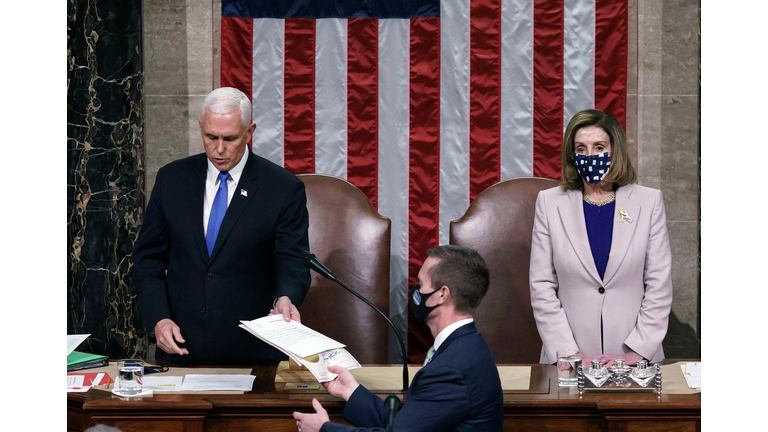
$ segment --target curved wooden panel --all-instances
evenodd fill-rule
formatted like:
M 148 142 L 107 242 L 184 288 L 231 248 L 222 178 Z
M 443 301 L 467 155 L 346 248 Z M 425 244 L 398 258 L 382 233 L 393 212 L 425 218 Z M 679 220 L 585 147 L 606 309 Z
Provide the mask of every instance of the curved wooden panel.
M 534 319 L 530 300 L 529 277 L 530 252 L 536 200 L 539 191 L 560 185 L 556 180 L 540 178 L 519 178 L 498 183 L 483 191 L 470 206 L 463 216 L 450 224 L 450 244 L 467 247 L 477 250 L 487 263 L 490 273 L 490 288 L 474 316 L 478 330 L 483 334 L 497 363 L 538 363 L 542 345 Z
M 318 174 L 297 175 L 305 183 L 309 218 L 309 238 L 311 252 L 333 272 L 335 276 L 369 300 L 385 313 L 389 314 L 389 281 L 391 220 L 378 214 L 366 196 L 352 184 L 340 178 Z M 389 327 L 386 321 L 368 306 L 338 285 L 312 271 L 312 280 L 309 292 L 300 309 L 302 323 L 322 333 L 347 345 L 347 350 L 362 364 L 388 364 L 388 341 Z

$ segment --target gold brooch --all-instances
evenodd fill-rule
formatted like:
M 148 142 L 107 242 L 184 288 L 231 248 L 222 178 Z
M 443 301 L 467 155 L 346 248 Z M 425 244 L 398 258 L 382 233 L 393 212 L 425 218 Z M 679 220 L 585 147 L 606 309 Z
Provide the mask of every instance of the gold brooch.
M 619 210 L 620 220 L 620 224 L 624 224 L 622 223 L 626 220 L 628 223 L 632 223 L 632 219 L 628 214 L 623 208 L 620 208 Z

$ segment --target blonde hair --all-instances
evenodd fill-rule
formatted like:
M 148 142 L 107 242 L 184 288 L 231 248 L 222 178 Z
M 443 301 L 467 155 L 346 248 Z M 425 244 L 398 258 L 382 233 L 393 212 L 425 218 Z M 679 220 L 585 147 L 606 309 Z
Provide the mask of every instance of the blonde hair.
M 604 130 L 609 137 L 611 145 L 611 166 L 603 181 L 613 184 L 614 189 L 632 183 L 636 181 L 636 174 L 630 159 L 624 131 L 619 122 L 611 115 L 603 111 L 592 109 L 587 109 L 579 112 L 572 117 L 567 126 L 563 139 L 563 143 L 561 151 L 561 157 L 563 184 L 562 188 L 566 190 L 583 189 L 583 180 L 576 170 L 573 161 L 575 134 L 583 127 L 595 125 Z

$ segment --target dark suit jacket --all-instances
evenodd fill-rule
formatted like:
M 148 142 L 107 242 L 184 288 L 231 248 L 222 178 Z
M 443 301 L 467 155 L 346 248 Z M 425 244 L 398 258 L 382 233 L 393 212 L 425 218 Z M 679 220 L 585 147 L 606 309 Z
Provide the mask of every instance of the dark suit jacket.
M 430 362 L 415 375 L 407 392 L 405 403 L 395 418 L 394 431 L 501 431 L 503 422 L 503 398 L 500 380 L 495 362 L 485 341 L 474 325 L 470 323 L 455 330 L 441 345 Z M 353 427 L 328 422 L 320 429 L 324 432 L 347 431 L 386 431 L 386 410 L 382 400 L 360 385 L 347 402 L 342 414 L 342 418 L 357 426 Z
M 308 218 L 304 185 L 295 175 L 263 158 L 250 153 L 231 202 L 226 212 L 211 257 L 207 253 L 203 221 L 203 209 L 207 160 L 204 153 L 168 164 L 159 170 L 133 255 L 132 287 L 137 296 L 145 327 L 151 331 L 160 319 L 171 318 L 179 327 L 190 355 L 169 355 L 158 348 L 156 358 L 175 364 L 213 364 L 236 365 L 275 364 L 286 357 L 238 327 L 240 320 L 250 320 L 267 315 L 276 297 L 287 295 L 296 307 L 300 306 L 310 286 L 309 270 L 299 262 L 300 249 L 308 250 Z

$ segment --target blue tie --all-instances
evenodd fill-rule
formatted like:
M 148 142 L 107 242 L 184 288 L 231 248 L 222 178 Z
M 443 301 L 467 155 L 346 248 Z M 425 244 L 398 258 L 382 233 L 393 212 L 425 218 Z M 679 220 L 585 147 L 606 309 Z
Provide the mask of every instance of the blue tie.
M 220 172 L 218 177 L 220 182 L 212 206 L 207 229 L 206 243 L 209 256 L 211 255 L 220 229 L 221 224 L 227 209 L 228 191 L 227 181 L 230 177 L 229 172 Z

